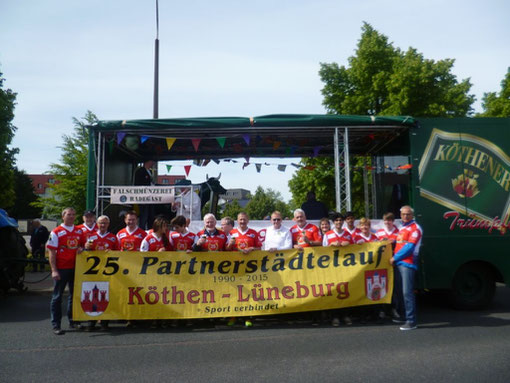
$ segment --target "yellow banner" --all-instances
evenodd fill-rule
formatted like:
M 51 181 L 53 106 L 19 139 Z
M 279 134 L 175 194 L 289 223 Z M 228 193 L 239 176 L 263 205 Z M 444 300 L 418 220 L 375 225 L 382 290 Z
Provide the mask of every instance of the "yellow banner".
M 172 319 L 246 316 L 276 314 L 329 309 L 391 302 L 393 282 L 393 270 L 389 263 L 392 253 L 391 247 L 387 241 L 338 248 L 332 247 L 320 247 L 308 248 L 303 252 L 288 250 L 274 253 L 255 251 L 247 255 L 237 252 L 192 253 L 172 252 L 84 252 L 77 257 L 74 291 L 73 318 L 77 320 L 106 319 Z

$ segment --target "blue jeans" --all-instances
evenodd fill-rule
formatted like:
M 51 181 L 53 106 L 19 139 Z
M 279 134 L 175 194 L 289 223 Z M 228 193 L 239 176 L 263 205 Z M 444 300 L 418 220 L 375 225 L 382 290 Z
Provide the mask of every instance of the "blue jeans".
M 53 328 L 61 328 L 62 308 L 62 298 L 66 285 L 68 285 L 69 293 L 67 309 L 67 314 L 69 322 L 72 323 L 72 315 L 73 293 L 75 269 L 59 269 L 60 276 L 60 280 L 54 281 L 54 288 L 50 305 L 51 317 L 51 323 Z
M 416 303 L 414 291 L 415 274 L 417 270 L 404 266 L 400 265 L 395 267 L 395 284 L 397 300 L 397 310 L 402 318 L 405 316 L 406 322 L 412 325 L 416 325 L 417 321 L 416 316 Z

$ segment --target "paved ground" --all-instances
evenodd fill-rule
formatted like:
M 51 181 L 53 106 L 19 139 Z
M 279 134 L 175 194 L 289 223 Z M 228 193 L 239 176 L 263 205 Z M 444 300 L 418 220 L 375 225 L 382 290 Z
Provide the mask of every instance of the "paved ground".
M 253 329 L 231 328 L 218 321 L 212 329 L 207 322 L 184 328 L 126 330 L 122 324 L 115 324 L 110 332 L 93 332 L 69 331 L 63 336 L 55 336 L 51 332 L 49 321 L 49 298 L 52 283 L 49 279 L 35 284 L 28 284 L 29 290 L 22 294 L 13 292 L 6 297 L 0 297 L 0 382 L 113 382 L 117 381 L 140 382 L 274 382 L 353 382 L 510 382 L 510 288 L 498 287 L 495 302 L 488 310 L 468 312 L 450 310 L 445 301 L 433 296 L 420 299 L 419 308 L 420 329 L 404 333 L 391 323 L 346 326 L 333 328 L 328 325 L 313 327 L 306 318 L 293 317 L 257 320 Z M 41 273 L 27 274 L 26 281 L 34 281 L 46 275 Z

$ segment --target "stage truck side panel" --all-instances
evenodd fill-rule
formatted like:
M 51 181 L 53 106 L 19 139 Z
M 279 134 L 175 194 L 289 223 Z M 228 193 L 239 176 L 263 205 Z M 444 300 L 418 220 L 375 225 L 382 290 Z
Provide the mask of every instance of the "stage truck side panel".
M 460 308 L 482 308 L 492 301 L 496 281 L 510 284 L 510 119 L 496 118 L 456 118 L 452 119 L 419 119 L 419 127 L 410 130 L 411 154 L 413 166 L 411 190 L 417 220 L 423 228 L 424 234 L 420 258 L 419 286 L 426 289 L 452 289 L 453 304 Z

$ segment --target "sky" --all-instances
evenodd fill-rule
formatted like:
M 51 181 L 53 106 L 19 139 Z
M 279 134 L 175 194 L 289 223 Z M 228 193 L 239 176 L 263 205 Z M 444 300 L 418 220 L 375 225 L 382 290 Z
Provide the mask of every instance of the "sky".
M 399 0 L 255 0 L 251 1 L 221 0 L 159 0 L 160 75 L 159 118 L 240 116 L 247 117 L 277 113 L 325 114 L 321 92 L 323 86 L 318 75 L 320 63 L 336 63 L 347 66 L 349 57 L 354 54 L 363 22 L 367 22 L 403 51 L 413 46 L 429 60 L 456 59 L 453 71 L 459 81 L 469 77 L 473 86 L 470 93 L 476 96 L 475 111 L 481 111 L 481 100 L 485 92 L 498 92 L 510 62 L 510 2 L 503 0 L 431 0 L 427 1 Z M 3 85 L 17 93 L 14 125 L 18 128 L 12 146 L 20 149 L 16 166 L 30 174 L 48 172 L 50 163 L 59 163 L 62 134 L 72 134 L 72 117 L 82 118 L 89 109 L 102 120 L 116 120 L 153 118 L 154 42 L 156 35 L 155 0 L 1 0 L 0 5 L 0 70 L 5 80 Z M 227 188 L 244 188 L 254 192 L 258 185 L 279 191 L 286 201 L 291 197 L 287 184 L 295 168 L 289 165 L 283 173 L 276 166 L 297 161 L 276 158 L 263 161 L 275 165 L 265 166 L 259 175 L 253 165 L 242 170 L 242 163 L 211 163 L 204 168 L 192 167 L 189 176 L 193 183 L 204 182 L 206 176 L 221 176 L 222 185 Z M 185 174 L 181 164 L 172 167 L 170 174 Z M 167 174 L 165 165 L 160 163 L 159 174 Z

